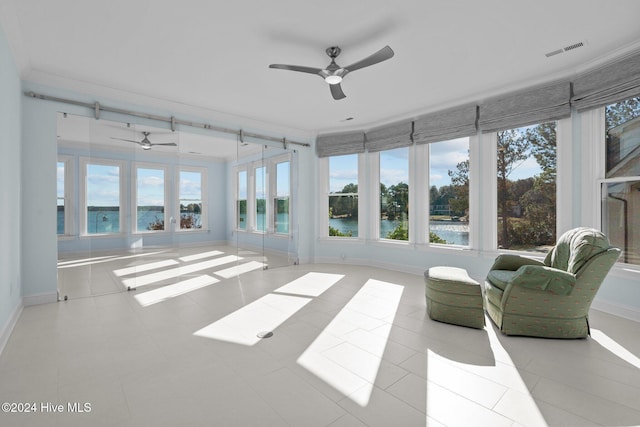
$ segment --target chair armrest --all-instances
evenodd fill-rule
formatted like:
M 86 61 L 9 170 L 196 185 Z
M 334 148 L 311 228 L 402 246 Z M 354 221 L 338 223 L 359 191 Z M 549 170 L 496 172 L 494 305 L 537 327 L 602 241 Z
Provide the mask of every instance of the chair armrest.
M 517 286 L 525 288 L 548 292 L 557 295 L 566 295 L 570 294 L 576 282 L 576 278 L 573 274 L 557 269 L 551 267 L 534 265 L 526 265 L 519 268 L 511 282 L 513 286 Z
M 489 270 L 505 270 L 514 271 L 518 270 L 522 266 L 529 265 L 540 266 L 544 266 L 543 262 L 530 258 L 524 257 L 517 255 L 506 254 L 502 254 L 497 257 L 493 265 Z

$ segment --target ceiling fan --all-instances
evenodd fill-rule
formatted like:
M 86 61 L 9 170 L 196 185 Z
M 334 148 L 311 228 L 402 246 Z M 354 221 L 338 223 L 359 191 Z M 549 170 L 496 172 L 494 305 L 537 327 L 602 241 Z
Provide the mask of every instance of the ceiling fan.
M 336 101 L 347 97 L 342 90 L 340 83 L 347 74 L 356 70 L 376 64 L 391 58 L 394 56 L 394 51 L 388 46 L 386 46 L 375 53 L 365 58 L 346 67 L 340 67 L 335 61 L 341 52 L 340 47 L 334 46 L 326 49 L 326 53 L 331 59 L 331 63 L 324 69 L 310 67 L 280 64 L 271 64 L 268 68 L 280 69 L 301 72 L 312 74 L 316 74 L 323 78 L 329 85 L 332 96 Z
M 172 142 L 170 143 L 152 143 L 148 138 L 150 132 L 143 131 L 144 138 L 140 141 L 126 139 L 111 137 L 111 139 L 121 140 L 123 141 L 135 143 L 141 146 L 145 150 L 150 150 L 154 146 L 177 146 L 177 144 Z

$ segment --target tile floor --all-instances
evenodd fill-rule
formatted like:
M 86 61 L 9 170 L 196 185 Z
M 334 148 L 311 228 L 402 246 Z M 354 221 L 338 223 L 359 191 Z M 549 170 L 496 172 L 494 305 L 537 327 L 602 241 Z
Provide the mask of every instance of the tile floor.
M 434 322 L 426 317 L 423 277 L 369 267 L 317 264 L 261 269 L 248 258 L 235 262 L 224 248 L 200 249 L 194 252 L 103 261 L 93 272 L 96 287 L 111 285 L 117 292 L 25 308 L 0 359 L 0 402 L 30 403 L 37 413 L 0 413 L 0 426 L 457 426 L 640 426 L 640 324 L 597 311 L 591 311 L 592 338 L 566 341 L 502 336 L 490 323 L 483 331 Z M 76 287 L 83 281 L 68 268 L 64 274 Z M 258 339 L 256 333 L 273 330 L 271 338 Z M 143 284 L 134 291 L 123 291 L 128 284 Z

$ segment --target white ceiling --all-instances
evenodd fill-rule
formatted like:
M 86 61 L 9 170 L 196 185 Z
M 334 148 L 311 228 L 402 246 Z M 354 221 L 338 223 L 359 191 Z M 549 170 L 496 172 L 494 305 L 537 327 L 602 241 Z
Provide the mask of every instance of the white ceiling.
M 112 0 L 103 2 L 80 0 L 0 0 L 1 20 L 24 80 L 77 90 L 119 99 L 123 94 L 160 105 L 190 108 L 202 117 L 223 120 L 238 127 L 248 125 L 266 128 L 271 132 L 315 134 L 319 132 L 358 128 L 365 130 L 380 124 L 491 96 L 545 81 L 571 76 L 610 57 L 621 55 L 640 45 L 640 0 L 545 0 L 527 1 L 505 0 L 430 1 L 422 0 L 324 0 L 320 2 L 285 0 L 227 2 L 200 0 Z M 345 66 L 369 55 L 388 44 L 396 53 L 392 59 L 348 75 L 341 86 L 348 98 L 334 101 L 325 82 L 313 75 L 267 68 L 272 62 L 325 68 L 329 61 L 324 49 L 334 44 L 343 48 L 337 62 Z M 580 42 L 586 46 L 548 58 L 544 54 Z

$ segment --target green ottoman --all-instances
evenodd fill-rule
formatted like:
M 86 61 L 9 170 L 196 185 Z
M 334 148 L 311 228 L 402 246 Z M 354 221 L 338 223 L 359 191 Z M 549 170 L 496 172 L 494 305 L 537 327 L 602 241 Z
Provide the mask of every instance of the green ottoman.
M 471 278 L 463 268 L 438 266 L 430 268 L 425 271 L 426 297 L 427 311 L 430 318 L 441 322 L 481 329 L 485 326 L 485 319 L 483 305 L 483 301 L 480 284 Z

